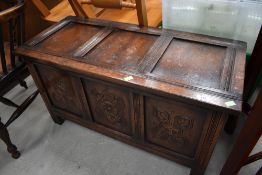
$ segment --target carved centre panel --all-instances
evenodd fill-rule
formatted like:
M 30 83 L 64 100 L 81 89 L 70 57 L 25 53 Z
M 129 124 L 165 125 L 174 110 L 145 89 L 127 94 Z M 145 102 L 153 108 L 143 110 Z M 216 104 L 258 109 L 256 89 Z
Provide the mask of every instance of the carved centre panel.
M 112 122 L 120 122 L 122 117 L 121 114 L 124 111 L 122 111 L 125 107 L 124 100 L 121 98 L 115 95 L 111 94 L 106 94 L 106 91 L 102 92 L 97 92 L 99 91 L 94 90 L 94 93 L 96 97 L 96 104 L 97 108 L 103 112 L 107 119 L 111 121 Z
M 192 106 L 182 103 L 171 101 L 164 99 L 152 98 L 146 97 L 145 100 L 145 137 L 147 142 L 157 145 L 169 150 L 184 154 L 190 157 L 193 157 L 197 148 L 198 143 L 200 139 L 204 124 L 207 118 L 208 111 L 203 109 Z
M 131 136 L 133 131 L 132 126 L 133 128 L 133 116 L 130 105 L 131 100 L 131 96 L 129 92 L 119 88 L 113 87 L 109 85 L 103 83 L 99 83 L 94 81 L 84 80 L 84 88 L 90 105 L 92 116 L 95 122 L 109 128 Z
M 147 35 L 134 32 L 130 32 L 122 30 L 116 30 L 113 32 L 101 42 L 97 45 L 95 49 L 91 50 L 85 57 L 87 62 L 102 67 L 104 67 L 115 70 L 123 70 L 132 71 L 136 70 L 138 64 L 153 44 L 156 41 L 157 37 L 153 35 Z

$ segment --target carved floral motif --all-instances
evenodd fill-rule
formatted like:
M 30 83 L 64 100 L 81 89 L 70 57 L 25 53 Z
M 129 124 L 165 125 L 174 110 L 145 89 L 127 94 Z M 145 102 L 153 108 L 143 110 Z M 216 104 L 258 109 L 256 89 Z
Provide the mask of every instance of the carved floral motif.
M 121 118 L 121 114 L 123 114 L 124 106 L 125 108 L 123 99 L 119 97 L 109 93 L 103 92 L 96 92 L 96 99 L 98 110 L 102 110 L 102 111 L 107 119 L 112 122 L 120 122 Z
M 194 120 L 193 120 L 186 116 L 180 115 L 175 115 L 177 114 L 173 111 L 161 111 L 155 108 L 154 115 L 155 120 L 154 121 L 154 125 L 157 130 L 157 137 L 163 138 L 168 140 L 168 142 L 175 142 L 181 146 L 185 144 L 186 139 L 184 133 L 193 128 Z

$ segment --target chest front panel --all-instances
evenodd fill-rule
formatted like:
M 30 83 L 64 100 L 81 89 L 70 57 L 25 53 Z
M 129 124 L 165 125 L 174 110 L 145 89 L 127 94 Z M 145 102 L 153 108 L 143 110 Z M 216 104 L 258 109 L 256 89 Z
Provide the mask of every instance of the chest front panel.
M 68 75 L 67 73 L 52 69 L 52 68 L 45 66 L 37 66 L 37 70 L 39 74 L 39 78 L 41 79 L 43 83 L 49 98 L 53 106 L 59 108 L 77 115 L 82 116 L 82 111 L 83 113 L 82 107 L 74 82 L 74 78 Z

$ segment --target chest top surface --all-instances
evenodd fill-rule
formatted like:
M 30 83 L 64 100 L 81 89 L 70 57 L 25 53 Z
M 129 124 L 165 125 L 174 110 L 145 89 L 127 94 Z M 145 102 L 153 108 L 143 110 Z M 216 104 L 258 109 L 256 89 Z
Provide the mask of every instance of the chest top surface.
M 143 28 L 133 25 L 102 21 L 94 20 L 84 20 L 74 17 L 69 17 L 46 30 L 27 42 L 20 48 L 16 50 L 17 54 L 27 56 L 28 60 L 57 65 L 71 71 L 90 75 L 123 84 L 131 88 L 138 87 L 141 89 L 149 89 L 203 103 L 223 109 L 234 111 L 241 111 L 245 66 L 245 61 L 246 43 L 239 41 L 235 41 L 207 36 L 175 31 L 150 28 Z

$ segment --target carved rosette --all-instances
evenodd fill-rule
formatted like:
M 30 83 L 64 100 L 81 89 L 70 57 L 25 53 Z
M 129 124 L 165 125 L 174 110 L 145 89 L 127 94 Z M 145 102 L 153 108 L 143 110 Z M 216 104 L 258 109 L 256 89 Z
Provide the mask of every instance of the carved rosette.
M 123 111 L 125 107 L 124 101 L 122 98 L 109 93 L 103 92 L 95 92 L 96 100 L 97 106 L 96 104 L 97 109 L 102 111 L 106 118 L 110 121 L 114 123 L 120 122 L 121 120 L 121 114 L 123 114 Z
M 194 124 L 194 120 L 187 116 L 179 115 L 178 115 L 173 111 L 162 111 L 156 108 L 154 110 L 154 116 L 153 125 L 154 127 L 157 131 L 157 137 L 159 137 L 163 139 L 167 139 L 168 142 L 172 143 L 174 142 L 179 145 L 182 146 L 184 145 L 187 139 L 185 136 L 185 133 L 192 129 Z

